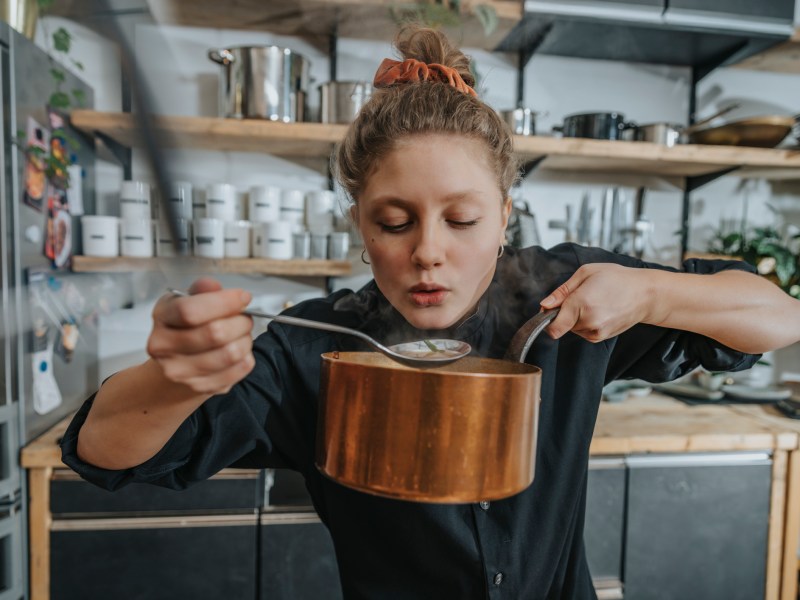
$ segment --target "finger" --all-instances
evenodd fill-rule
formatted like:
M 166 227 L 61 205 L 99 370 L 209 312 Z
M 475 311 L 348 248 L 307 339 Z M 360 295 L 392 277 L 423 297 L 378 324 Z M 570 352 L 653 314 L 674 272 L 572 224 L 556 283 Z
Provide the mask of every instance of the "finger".
M 225 289 L 221 290 L 205 292 L 186 297 L 180 297 L 174 296 L 162 299 L 154 308 L 153 319 L 172 327 L 197 327 L 206 323 L 238 314 L 248 305 L 252 297 L 248 292 L 240 289 Z
M 194 355 L 225 346 L 225 345 L 241 337 L 246 336 L 250 337 L 253 325 L 251 317 L 239 313 L 232 317 L 216 320 L 195 328 L 179 328 L 156 325 L 153 333 L 148 340 L 147 352 L 151 357 L 160 358 L 180 354 Z
M 540 302 L 541 307 L 548 309 L 561 306 L 568 296 L 576 290 L 590 274 L 590 270 L 581 267 L 565 282 L 553 291 L 550 295 Z
M 188 292 L 192 295 L 202 293 L 217 291 L 222 290 L 222 285 L 215 279 L 208 277 L 203 277 L 194 281 L 189 288 Z
M 209 376 L 201 376 L 193 378 L 186 382 L 186 385 L 192 389 L 197 393 L 210 394 L 221 394 L 229 392 L 231 387 L 243 379 L 251 372 L 255 365 L 255 358 L 251 352 L 242 360 L 236 364 L 224 370 Z
M 222 347 L 199 354 L 188 356 L 176 356 L 158 360 L 165 375 L 168 379 L 177 382 L 185 382 L 193 379 L 211 376 L 224 371 L 238 364 L 252 354 L 252 339 L 248 336 L 238 339 Z
M 580 308 L 571 303 L 561 304 L 561 308 L 558 315 L 546 329 L 547 333 L 554 339 L 558 339 L 574 328 L 580 318 Z

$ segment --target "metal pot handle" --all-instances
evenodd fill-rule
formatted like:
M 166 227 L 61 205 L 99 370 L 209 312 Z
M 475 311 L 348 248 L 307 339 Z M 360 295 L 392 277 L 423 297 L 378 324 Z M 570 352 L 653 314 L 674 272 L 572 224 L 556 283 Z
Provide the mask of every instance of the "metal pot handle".
M 504 358 L 511 361 L 523 363 L 532 345 L 539 333 L 551 323 L 559 313 L 560 307 L 547 310 L 542 310 L 529 320 L 517 331 L 512 339 Z
M 219 49 L 217 50 L 213 49 L 208 51 L 208 58 L 213 61 L 226 66 L 234 62 L 234 55 L 230 50 L 226 49 Z

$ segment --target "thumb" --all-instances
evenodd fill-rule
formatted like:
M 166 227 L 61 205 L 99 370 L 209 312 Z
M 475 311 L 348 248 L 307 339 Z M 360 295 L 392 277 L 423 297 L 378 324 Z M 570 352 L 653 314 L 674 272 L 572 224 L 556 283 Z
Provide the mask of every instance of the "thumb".
M 575 291 L 589 274 L 580 270 L 574 274 L 565 282 L 559 286 L 548 296 L 539 303 L 544 309 L 550 309 L 562 305 L 569 295 Z
M 208 277 L 202 277 L 202 278 L 195 280 L 190 287 L 188 291 L 192 295 L 203 293 L 218 291 L 222 289 L 222 285 L 215 279 Z

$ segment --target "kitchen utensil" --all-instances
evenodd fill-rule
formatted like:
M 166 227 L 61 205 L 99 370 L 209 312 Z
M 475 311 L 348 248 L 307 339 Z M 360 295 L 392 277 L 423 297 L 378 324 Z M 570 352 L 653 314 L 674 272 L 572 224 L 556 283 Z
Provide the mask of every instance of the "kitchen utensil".
M 691 144 L 731 145 L 770 148 L 777 146 L 792 130 L 795 123 L 794 117 L 788 116 L 764 116 L 737 120 L 721 125 L 702 128 L 692 131 L 688 137 Z
M 666 122 L 659 122 L 640 125 L 636 125 L 631 129 L 633 141 L 642 141 L 661 144 L 670 147 L 680 143 L 687 143 L 689 134 L 703 127 L 715 119 L 724 115 L 740 106 L 738 103 L 733 103 L 721 109 L 709 116 L 689 126 Z
M 622 114 L 614 112 L 601 112 L 597 113 L 584 113 L 565 116 L 561 130 L 564 137 L 573 137 L 612 140 L 622 140 L 624 131 L 635 127 L 634 123 L 626 122 Z
M 208 58 L 224 67 L 221 75 L 220 98 L 220 114 L 225 117 L 242 118 L 259 118 L 287 122 L 303 121 L 305 117 L 310 64 L 308 60 L 287 48 L 270 45 L 260 46 L 242 46 L 208 50 Z
M 398 344 L 387 347 L 368 335 L 358 330 L 323 322 L 283 315 L 275 315 L 251 309 L 244 309 L 242 313 L 254 317 L 271 319 L 277 322 L 298 326 L 355 336 L 366 342 L 371 346 L 394 361 L 412 367 L 421 368 L 443 366 L 454 362 L 464 357 L 471 352 L 471 346 L 465 342 L 447 339 L 430 339 Z M 184 297 L 190 294 L 169 287 L 168 291 L 174 295 Z
M 527 108 L 516 108 L 514 109 L 501 111 L 500 114 L 503 119 L 509 126 L 515 135 L 533 136 L 536 132 L 536 118 L 537 112 Z
M 541 369 L 523 362 L 530 343 L 556 314 L 538 314 L 532 326 L 525 324 L 510 345 L 519 352 L 512 361 L 470 357 L 436 370 L 417 370 L 398 365 L 376 353 L 336 352 L 322 354 L 321 396 L 317 428 L 316 465 L 323 474 L 341 484 L 368 493 L 397 499 L 436 503 L 464 503 L 501 499 L 515 494 L 530 486 L 534 477 Z
M 663 122 L 656 122 L 637 126 L 631 130 L 633 134 L 632 140 L 661 144 L 670 147 L 682 142 L 682 134 L 684 127 L 678 124 Z
M 330 81 L 319 86 L 321 111 L 320 116 L 321 123 L 333 123 L 346 124 L 352 122 L 363 105 L 371 98 L 373 91 L 373 86 L 371 82 L 363 81 Z

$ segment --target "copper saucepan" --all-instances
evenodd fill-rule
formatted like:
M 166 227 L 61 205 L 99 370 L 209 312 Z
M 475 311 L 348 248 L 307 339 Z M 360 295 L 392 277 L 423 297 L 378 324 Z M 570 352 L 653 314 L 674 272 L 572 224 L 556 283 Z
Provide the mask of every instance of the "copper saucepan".
M 530 486 L 534 477 L 538 417 L 540 399 L 541 369 L 522 362 L 534 338 L 557 315 L 557 310 L 538 314 L 517 333 L 508 350 L 514 361 L 469 357 L 437 369 L 417 369 L 404 366 L 373 352 L 331 352 L 322 355 L 321 401 L 317 431 L 316 462 L 321 472 L 341 484 L 365 492 L 397 499 L 441 503 L 468 503 L 509 497 Z

